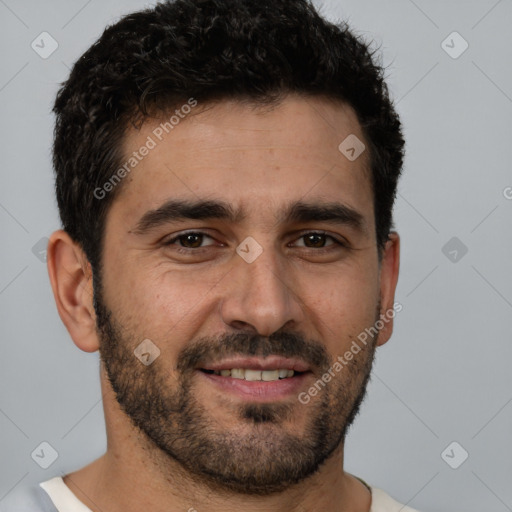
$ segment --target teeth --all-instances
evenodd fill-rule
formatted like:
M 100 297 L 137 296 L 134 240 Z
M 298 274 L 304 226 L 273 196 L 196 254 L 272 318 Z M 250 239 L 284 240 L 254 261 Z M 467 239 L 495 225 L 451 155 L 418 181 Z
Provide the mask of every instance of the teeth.
M 260 370 L 254 370 L 246 369 L 245 372 L 245 380 L 250 381 L 260 381 L 262 376 L 262 371 Z
M 274 381 L 279 379 L 279 370 L 270 370 L 266 371 L 262 371 L 261 374 L 261 379 L 264 381 Z
M 295 373 L 294 370 L 285 369 L 265 370 L 264 371 L 260 370 L 246 369 L 237 368 L 229 370 L 227 369 L 221 370 L 215 370 L 214 373 L 221 376 L 247 380 L 248 381 L 274 381 L 286 378 L 293 377 Z

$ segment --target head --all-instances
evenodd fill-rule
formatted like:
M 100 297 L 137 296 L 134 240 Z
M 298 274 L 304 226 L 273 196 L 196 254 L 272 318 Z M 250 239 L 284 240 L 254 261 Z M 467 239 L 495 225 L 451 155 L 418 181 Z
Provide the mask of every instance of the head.
M 337 365 L 360 335 L 393 308 L 398 271 L 398 236 L 392 230 L 392 209 L 403 159 L 403 139 L 398 118 L 389 99 L 383 73 L 367 43 L 355 36 L 346 25 L 329 24 L 304 0 L 177 0 L 126 16 L 106 30 L 97 42 L 78 60 L 56 97 L 54 155 L 57 199 L 63 227 L 50 241 L 49 270 L 60 314 L 76 344 L 85 351 L 99 350 L 109 382 L 123 411 L 156 451 L 202 482 L 236 492 L 264 494 L 282 490 L 315 473 L 341 445 L 364 397 L 376 347 L 390 339 L 392 318 L 365 340 L 339 370 Z M 259 387 L 224 371 L 234 361 L 256 372 L 241 374 L 252 379 L 263 362 L 264 378 L 273 379 L 280 363 L 295 375 Z M 357 157 L 348 159 L 344 143 L 355 147 Z M 307 401 L 297 397 L 317 385 Z

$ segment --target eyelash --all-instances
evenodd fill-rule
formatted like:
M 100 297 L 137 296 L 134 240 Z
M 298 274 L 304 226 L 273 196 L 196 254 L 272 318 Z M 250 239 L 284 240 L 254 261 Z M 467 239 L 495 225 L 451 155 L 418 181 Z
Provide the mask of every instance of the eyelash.
M 214 238 L 206 233 L 198 231 L 191 231 L 182 233 L 163 243 L 165 247 L 175 245 L 177 241 L 189 235 L 195 235 L 204 236 L 212 239 Z M 342 248 L 347 248 L 347 245 L 333 236 L 321 231 L 309 231 L 301 234 L 296 240 L 306 237 L 308 235 L 317 235 L 324 236 L 331 239 L 337 245 Z M 181 254 L 189 255 L 192 253 L 200 254 L 210 246 L 195 248 L 186 248 L 177 246 L 176 251 Z M 304 249 L 314 250 L 317 253 L 323 253 L 330 252 L 334 246 L 330 246 L 316 249 L 312 247 L 304 247 Z

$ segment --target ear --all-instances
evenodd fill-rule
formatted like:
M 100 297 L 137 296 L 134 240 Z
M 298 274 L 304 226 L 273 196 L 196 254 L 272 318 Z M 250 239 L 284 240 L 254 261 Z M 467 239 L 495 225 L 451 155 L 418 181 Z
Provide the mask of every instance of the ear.
M 93 352 L 99 349 L 99 343 L 96 331 L 96 318 L 93 305 L 92 271 L 91 266 L 79 245 L 75 243 L 65 231 L 59 230 L 51 235 L 48 245 L 47 256 L 47 266 L 50 280 L 59 315 L 77 347 L 86 352 Z
M 393 319 L 397 310 L 394 306 L 395 301 L 394 297 L 398 279 L 400 258 L 400 239 L 398 233 L 391 232 L 385 245 L 380 266 L 380 292 L 381 306 L 380 317 L 384 325 L 379 332 L 377 346 L 381 346 L 390 339 L 393 329 Z

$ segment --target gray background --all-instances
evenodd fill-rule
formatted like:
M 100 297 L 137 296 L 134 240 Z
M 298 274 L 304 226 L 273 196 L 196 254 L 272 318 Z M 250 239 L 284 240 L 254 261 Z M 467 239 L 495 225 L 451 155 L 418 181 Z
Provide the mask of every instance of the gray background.
M 397 315 L 394 337 L 379 351 L 368 397 L 347 439 L 346 469 L 421 511 L 512 511 L 512 397 L 510 320 L 512 311 L 512 199 L 512 133 L 512 2 L 508 0 L 453 1 L 399 0 L 328 0 L 317 3 L 330 19 L 345 18 L 359 34 L 380 44 L 391 91 L 403 121 L 407 144 L 407 156 L 396 207 L 396 226 L 402 237 L 402 261 L 397 297 L 404 310 Z M 74 346 L 57 314 L 45 266 L 33 246 L 59 226 L 54 196 L 50 151 L 53 123 L 50 109 L 59 83 L 67 78 L 71 64 L 95 41 L 107 24 L 116 21 L 120 15 L 147 5 L 141 1 L 28 1 L 0 0 L 2 60 L 0 82 L 2 159 L 0 201 L 2 243 L 0 275 L 1 352 L 0 363 L 0 499 L 19 488 L 83 466 L 103 453 L 106 441 L 98 375 L 98 354 L 85 354 Z M 60 46 L 49 58 L 43 60 L 30 46 L 43 30 L 49 32 Z M 44 440 L 58 451 L 58 459 L 45 471 L 30 456 Z M 447 37 L 456 30 L 470 45 L 457 59 L 447 54 L 461 51 L 461 40 Z M 465 449 L 470 456 L 455 470 L 440 456 L 453 441 L 459 443 L 444 456 L 453 465 L 460 464 Z

